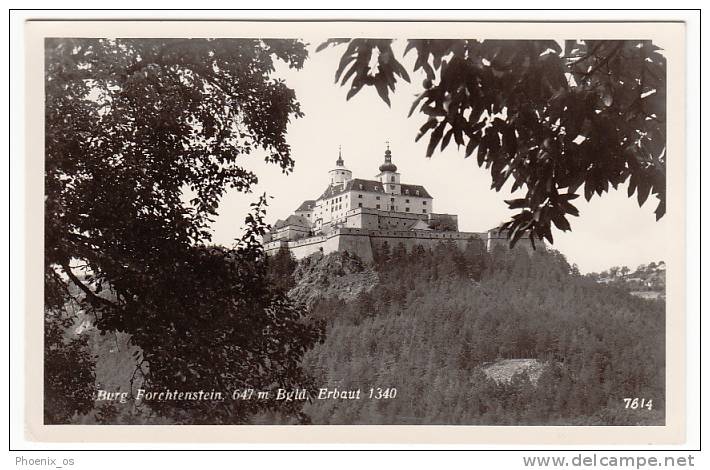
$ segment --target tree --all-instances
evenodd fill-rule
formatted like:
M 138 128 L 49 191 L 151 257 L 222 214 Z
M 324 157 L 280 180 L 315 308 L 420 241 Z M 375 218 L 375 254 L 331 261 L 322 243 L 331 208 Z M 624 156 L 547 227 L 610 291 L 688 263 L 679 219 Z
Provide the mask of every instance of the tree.
M 275 59 L 299 69 L 308 55 L 302 42 L 293 40 L 214 39 L 48 39 L 45 45 L 46 82 L 45 207 L 45 271 L 47 308 L 59 308 L 72 297 L 93 316 L 100 331 L 126 331 L 144 353 L 135 370 L 146 375 L 145 384 L 151 387 L 224 391 L 242 387 L 305 386 L 310 382 L 299 366 L 300 357 L 319 337 L 321 329 L 302 320 L 306 311 L 287 300 L 281 290 L 268 284 L 266 265 L 259 239 L 265 232 L 265 196 L 255 203 L 246 220 L 247 232 L 234 249 L 210 247 L 210 222 L 227 187 L 248 193 L 258 176 L 241 166 L 240 159 L 260 149 L 268 161 L 289 172 L 293 165 L 285 135 L 289 120 L 302 115 L 293 90 L 271 76 Z M 194 401 L 155 405 L 161 413 L 171 415 L 180 422 L 243 423 L 254 410 L 254 405 L 228 402 Z M 72 296 L 66 286 L 74 285 L 81 293 Z M 295 407 L 280 408 L 286 412 L 297 412 Z
M 84 414 L 92 410 L 95 390 L 94 361 L 89 352 L 86 335 L 75 338 L 67 338 L 64 332 L 74 324 L 74 318 L 66 312 L 47 309 L 45 315 L 44 344 L 46 349 L 44 364 L 44 424 L 65 424 L 71 421 L 75 414 Z
M 578 197 L 578 190 L 588 200 L 628 181 L 628 197 L 636 193 L 639 205 L 643 205 L 651 193 L 659 200 L 655 213 L 658 220 L 665 214 L 666 120 L 666 59 L 649 40 L 604 41 L 588 40 L 566 40 L 563 45 L 551 40 L 423 40 L 409 39 L 404 54 L 415 53 L 414 71 L 421 70 L 427 75 L 410 111 L 410 116 L 417 110 L 427 117 L 415 140 L 429 134 L 426 156 L 431 157 L 438 146 L 442 151 L 452 140 L 465 150 L 466 158 L 475 154 L 478 165 L 491 171 L 493 189 L 498 191 L 512 178 L 512 190 L 524 189 L 525 197 L 507 201 L 509 208 L 518 211 L 500 230 L 506 231 L 512 245 L 525 235 L 552 243 L 551 224 L 564 231 L 572 229 L 566 216 L 578 216 L 580 211 L 570 202 Z M 389 105 L 389 92 L 394 90 L 398 78 L 410 82 L 409 74 L 395 56 L 390 39 L 330 39 L 319 46 L 319 51 L 331 45 L 348 44 L 335 73 L 335 81 L 344 85 L 351 80 L 346 99 L 352 98 L 365 86 L 374 86 L 380 97 Z
M 286 247 L 281 247 L 276 253 L 267 260 L 269 282 L 273 285 L 278 287 L 285 292 L 291 289 L 295 284 L 293 274 L 297 266 L 297 262 L 290 251 Z

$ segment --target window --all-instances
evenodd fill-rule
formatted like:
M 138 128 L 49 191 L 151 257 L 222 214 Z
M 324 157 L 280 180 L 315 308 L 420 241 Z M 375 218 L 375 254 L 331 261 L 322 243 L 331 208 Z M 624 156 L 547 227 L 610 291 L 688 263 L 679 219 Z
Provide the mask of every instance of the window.
M 359 184 L 359 189 L 362 190 L 363 189 L 363 185 L 361 184 Z
M 408 195 L 409 195 L 409 189 L 405 189 L 405 194 Z
M 358 198 L 362 199 L 362 194 L 358 194 Z
M 426 205 L 427 203 L 427 201 L 425 200 L 421 202 L 424 204 L 422 205 Z
M 395 210 L 395 206 L 390 206 L 390 210 L 393 211 Z
M 392 176 L 391 178 L 391 182 L 395 182 L 395 176 Z
M 424 209 L 423 208 L 422 213 L 426 213 L 427 211 L 428 210 Z
M 395 200 L 395 198 L 393 197 L 389 199 L 392 201 L 390 202 L 394 202 Z
M 405 209 L 405 212 L 409 212 L 410 210 L 409 206 L 408 208 L 407 206 Z
M 378 203 L 376 206 L 376 209 L 380 209 L 380 205 Z
M 395 185 L 390 185 L 390 189 L 393 190 L 395 189 Z
M 380 196 L 376 196 L 376 200 L 380 200 Z
M 363 207 L 362 203 L 358 203 L 358 207 Z
M 415 193 L 418 197 L 419 195 L 419 190 L 416 190 Z
M 409 199 L 405 199 L 405 202 L 408 203 L 411 201 Z

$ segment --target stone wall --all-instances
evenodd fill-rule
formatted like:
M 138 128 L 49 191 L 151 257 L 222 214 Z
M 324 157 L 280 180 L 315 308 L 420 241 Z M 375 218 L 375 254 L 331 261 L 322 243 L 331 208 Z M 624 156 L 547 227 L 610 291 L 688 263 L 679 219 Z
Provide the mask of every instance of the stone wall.
M 439 242 L 452 242 L 460 249 L 464 249 L 469 239 L 477 237 L 484 241 L 488 251 L 492 251 L 495 246 L 509 247 L 505 233 L 499 234 L 497 229 L 493 229 L 486 232 L 447 232 L 416 230 L 405 231 L 397 230 L 366 229 L 347 227 L 333 229 L 330 233 L 292 241 L 280 240 L 271 241 L 264 244 L 265 251 L 269 255 L 273 255 L 282 247 L 287 247 L 298 260 L 319 252 L 325 255 L 337 251 L 342 252 L 346 251 L 359 257 L 366 262 L 372 261 L 374 251 L 381 250 L 386 241 L 391 251 L 401 243 L 409 253 L 415 245 L 420 245 L 427 249 L 434 248 Z M 528 239 L 522 238 L 516 246 L 521 246 L 532 253 L 532 248 Z M 540 249 L 546 249 L 545 244 L 538 240 L 535 245 Z
M 282 240 L 274 241 L 265 244 L 266 254 L 273 255 L 282 247 L 288 248 L 298 260 L 318 252 L 325 255 L 337 251 L 342 252 L 346 251 L 359 257 L 366 262 L 373 261 L 373 250 L 381 250 L 386 241 L 391 250 L 401 243 L 407 251 L 411 251 L 415 245 L 420 245 L 426 248 L 432 248 L 440 242 L 452 242 L 462 249 L 466 246 L 468 239 L 477 237 L 486 240 L 487 233 L 465 232 L 404 231 L 388 230 L 369 230 L 343 227 L 335 230 L 329 234 L 288 242 Z

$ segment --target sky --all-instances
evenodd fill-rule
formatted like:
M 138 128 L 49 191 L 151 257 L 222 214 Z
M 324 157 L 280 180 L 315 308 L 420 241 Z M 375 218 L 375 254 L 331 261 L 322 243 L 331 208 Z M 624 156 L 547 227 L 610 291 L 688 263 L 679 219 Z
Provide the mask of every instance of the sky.
M 289 123 L 287 139 L 296 163 L 293 172 L 286 175 L 276 165 L 264 163 L 262 153 L 245 157 L 243 165 L 257 174 L 260 180 L 250 195 L 231 190 L 221 201 L 218 216 L 213 226 L 213 242 L 231 246 L 242 232 L 245 213 L 262 192 L 270 196 L 266 220 L 271 224 L 290 215 L 305 199 L 316 199 L 328 186 L 328 171 L 334 167 L 340 145 L 345 163 L 356 178 L 374 179 L 384 158 L 385 142 L 389 141 L 393 159 L 404 183 L 423 185 L 433 197 L 433 212 L 458 214 L 459 231 L 483 232 L 514 216 L 503 200 L 522 196 L 522 191 L 511 196 L 509 184 L 499 192 L 491 189 L 491 173 L 477 166 L 474 158 L 464 159 L 464 147 L 458 149 L 453 140 L 443 152 L 437 150 L 431 158 L 425 157 L 428 135 L 415 143 L 414 139 L 426 117 L 415 112 L 409 119 L 407 114 L 424 78 L 422 74 L 411 73 L 414 53 L 400 60 L 410 73 L 411 84 L 400 80 L 388 106 L 381 100 L 374 89 L 364 88 L 352 100 L 346 101 L 347 88 L 334 83 L 334 74 L 344 47 L 329 48 L 316 54 L 315 47 L 322 41 L 310 40 L 309 57 L 300 71 L 278 66 L 276 73 L 294 90 L 305 116 Z M 627 188 L 624 186 L 586 202 L 582 196 L 573 202 L 580 211 L 580 217 L 569 217 L 572 228 L 568 233 L 553 229 L 554 248 L 562 253 L 583 272 L 598 272 L 613 266 L 635 266 L 664 259 L 668 228 L 665 219 L 656 222 L 654 212 L 657 201 L 652 195 L 641 209 L 635 198 L 627 198 Z M 402 50 L 404 45 L 402 40 L 395 42 L 395 53 Z

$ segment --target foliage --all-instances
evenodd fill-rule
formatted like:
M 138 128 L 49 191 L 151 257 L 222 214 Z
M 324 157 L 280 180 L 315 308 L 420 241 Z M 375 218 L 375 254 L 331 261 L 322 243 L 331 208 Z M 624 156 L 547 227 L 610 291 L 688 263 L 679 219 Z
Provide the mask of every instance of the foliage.
M 293 278 L 293 274 L 298 264 L 288 249 L 282 246 L 274 255 L 267 258 L 268 276 L 269 283 L 277 287 L 282 291 L 286 292 L 295 286 L 295 282 Z
M 512 245 L 525 235 L 552 243 L 551 224 L 564 231 L 571 229 L 567 216 L 578 216 L 579 212 L 571 202 L 580 192 L 588 200 L 628 181 L 628 197 L 636 193 L 639 205 L 643 205 L 651 193 L 659 199 L 655 217 L 660 218 L 665 214 L 666 120 L 666 60 L 657 47 L 647 40 L 626 40 L 622 41 L 568 40 L 563 45 L 551 40 L 412 40 L 407 41 L 405 55 L 412 50 L 415 55 L 414 71 L 422 70 L 426 77 L 422 84 L 423 89 L 412 105 L 410 116 L 417 110 L 427 117 L 415 140 L 430 134 L 426 157 L 431 157 L 438 146 L 442 151 L 452 140 L 465 150 L 465 157 L 475 155 L 477 164 L 491 172 L 493 189 L 498 191 L 511 179 L 513 191 L 524 188 L 525 197 L 507 201 L 509 208 L 518 211 L 504 226 Z M 392 51 L 392 39 L 330 39 L 318 48 L 347 43 L 335 76 L 342 86 L 352 79 L 347 98 L 353 98 L 365 85 L 374 86 L 381 98 L 389 105 L 388 91 L 394 91 L 397 78 L 409 81 L 409 76 Z
M 396 400 L 315 401 L 304 409 L 315 424 L 390 424 L 605 425 L 662 423 L 665 392 L 664 302 L 638 299 L 624 290 L 596 283 L 593 279 L 577 274 L 560 253 L 496 248 L 489 254 L 474 240 L 462 251 L 450 242 L 429 250 L 418 245 L 408 254 L 399 246 L 378 249 L 379 284 L 350 303 L 327 297 L 314 305 L 312 314 L 327 321 L 326 341 L 307 353 L 304 361 L 322 383 L 342 389 L 380 387 L 397 387 Z M 484 374 L 484 367 L 503 358 L 527 358 L 541 360 L 546 366 L 535 384 L 524 374 L 519 374 L 510 381 L 497 383 Z M 654 411 L 624 410 L 623 397 L 644 397 L 654 399 Z
M 590 277 L 594 279 L 598 282 L 612 283 L 619 287 L 625 288 L 632 291 L 644 291 L 665 292 L 666 280 L 666 271 L 665 262 L 661 261 L 658 264 L 655 262 L 639 265 L 633 272 L 628 266 L 614 266 L 600 273 L 590 273 Z
M 74 318 L 65 310 L 57 310 L 45 309 L 44 343 L 45 347 L 44 370 L 44 424 L 64 424 L 68 422 L 76 415 L 86 414 L 93 408 L 93 397 L 95 390 L 94 377 L 94 358 L 89 354 L 86 337 L 68 337 L 65 333 L 67 329 L 74 325 Z
M 146 387 L 167 389 L 227 391 L 239 387 L 302 386 L 310 382 L 298 365 L 301 356 L 318 338 L 321 330 L 304 320 L 305 310 L 289 301 L 278 287 L 270 286 L 259 238 L 265 233 L 263 196 L 246 218 L 247 232 L 235 249 L 211 248 L 209 226 L 227 187 L 248 193 L 258 176 L 244 168 L 239 160 L 258 150 L 287 173 L 294 165 L 284 136 L 290 118 L 302 116 L 293 91 L 271 76 L 275 59 L 299 69 L 307 55 L 303 43 L 293 40 L 209 39 L 52 39 L 46 40 L 45 255 L 46 302 L 49 307 L 60 307 L 71 297 L 86 309 L 101 332 L 126 332 L 143 353 L 136 357 L 136 374 L 145 376 Z M 184 423 L 240 423 L 254 410 L 240 404 L 192 401 L 155 405 L 161 413 Z M 70 284 L 81 290 L 74 296 L 66 287 Z

